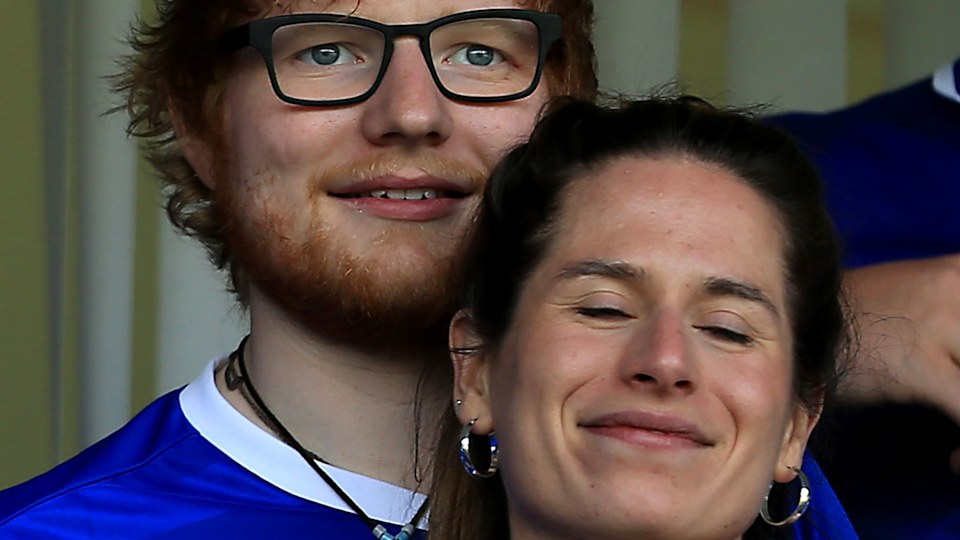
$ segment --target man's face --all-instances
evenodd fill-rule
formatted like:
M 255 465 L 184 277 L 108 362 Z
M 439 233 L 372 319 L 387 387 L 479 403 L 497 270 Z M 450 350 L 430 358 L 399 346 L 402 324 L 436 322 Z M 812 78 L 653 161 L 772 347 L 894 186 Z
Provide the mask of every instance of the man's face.
M 363 103 L 336 107 L 302 107 L 283 103 L 273 92 L 263 60 L 251 47 L 236 52 L 224 94 L 222 150 L 216 160 L 212 182 L 219 201 L 226 206 L 228 237 L 238 261 L 251 278 L 253 294 L 264 293 L 304 323 L 327 336 L 360 345 L 373 339 L 392 346 L 414 339 L 425 329 L 444 328 L 453 294 L 452 284 L 459 243 L 471 221 L 487 174 L 505 150 L 527 137 L 547 96 L 544 82 L 532 95 L 516 101 L 488 104 L 457 102 L 443 96 L 433 81 L 415 37 L 398 37 L 388 70 L 376 93 Z M 479 9 L 520 7 L 518 2 L 489 0 L 362 0 L 358 8 L 353 0 L 295 4 L 292 10 L 348 14 L 388 24 L 427 22 L 456 12 Z

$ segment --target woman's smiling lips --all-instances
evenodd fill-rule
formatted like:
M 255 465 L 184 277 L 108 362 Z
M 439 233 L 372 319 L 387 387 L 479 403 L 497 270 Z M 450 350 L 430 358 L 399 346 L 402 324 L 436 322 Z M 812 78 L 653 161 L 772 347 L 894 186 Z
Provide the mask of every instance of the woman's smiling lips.
M 640 411 L 617 411 L 592 417 L 580 422 L 579 426 L 596 435 L 619 440 L 623 442 L 654 449 L 700 448 L 713 446 L 715 442 L 694 424 L 676 416 Z

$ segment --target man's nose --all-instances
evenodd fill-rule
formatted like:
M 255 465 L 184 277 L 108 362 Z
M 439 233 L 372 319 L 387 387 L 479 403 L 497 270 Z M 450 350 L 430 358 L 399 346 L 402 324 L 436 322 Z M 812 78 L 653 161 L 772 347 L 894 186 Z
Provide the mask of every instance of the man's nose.
M 362 121 L 362 130 L 366 138 L 376 144 L 393 144 L 410 145 L 425 144 L 436 145 L 448 139 L 453 130 L 453 121 L 449 110 L 452 102 L 441 93 L 432 76 L 416 37 L 402 37 L 397 40 L 384 77 L 375 93 L 367 100 Z

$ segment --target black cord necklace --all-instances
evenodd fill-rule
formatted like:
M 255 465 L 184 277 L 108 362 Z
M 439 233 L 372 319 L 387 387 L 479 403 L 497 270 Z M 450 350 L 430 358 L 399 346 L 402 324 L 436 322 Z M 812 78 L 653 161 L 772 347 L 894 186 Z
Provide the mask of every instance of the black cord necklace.
M 267 406 L 257 391 L 247 371 L 244 360 L 244 348 L 250 336 L 248 335 L 243 338 L 238 347 L 230 356 L 228 365 L 225 371 L 225 381 L 229 390 L 239 389 L 243 398 L 254 410 L 260 420 L 271 428 L 281 440 L 296 451 L 307 463 L 354 512 L 368 526 L 376 540 L 410 540 L 415 532 L 415 524 L 423 517 L 430 499 L 426 499 L 409 522 L 403 526 L 397 535 L 391 535 L 384 526 L 373 519 L 338 485 L 330 475 L 319 466 L 317 462 L 328 463 L 314 453 L 303 447 Z

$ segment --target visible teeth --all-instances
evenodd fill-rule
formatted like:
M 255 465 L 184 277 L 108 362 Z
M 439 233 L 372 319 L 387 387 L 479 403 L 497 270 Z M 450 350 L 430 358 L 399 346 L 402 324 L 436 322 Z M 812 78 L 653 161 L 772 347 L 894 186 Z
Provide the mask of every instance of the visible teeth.
M 432 189 L 378 189 L 370 192 L 371 197 L 395 200 L 424 200 L 437 198 L 437 191 Z

